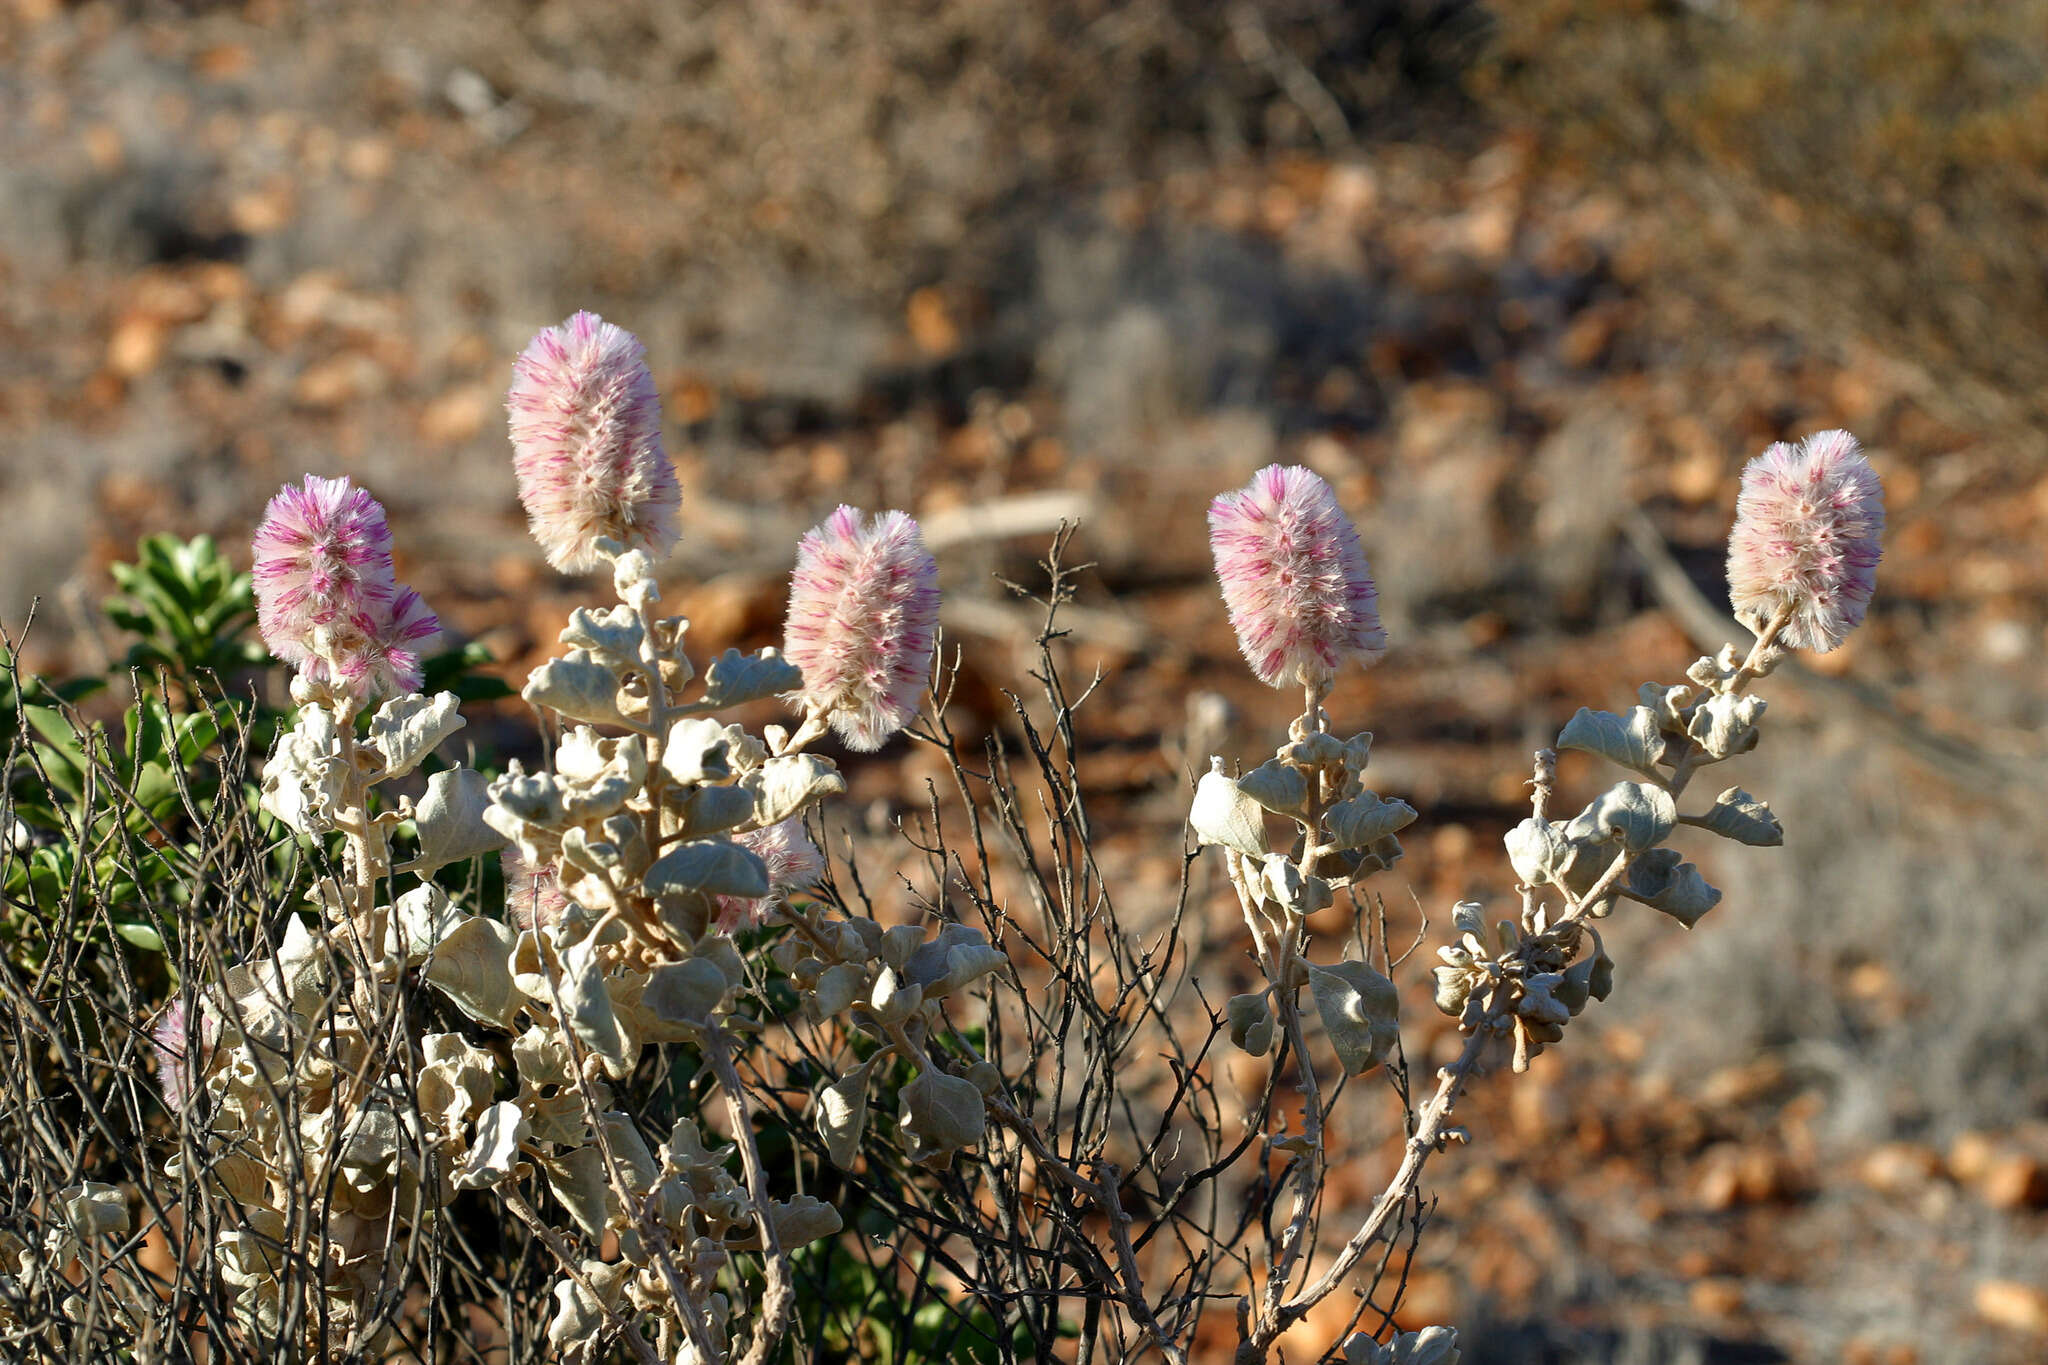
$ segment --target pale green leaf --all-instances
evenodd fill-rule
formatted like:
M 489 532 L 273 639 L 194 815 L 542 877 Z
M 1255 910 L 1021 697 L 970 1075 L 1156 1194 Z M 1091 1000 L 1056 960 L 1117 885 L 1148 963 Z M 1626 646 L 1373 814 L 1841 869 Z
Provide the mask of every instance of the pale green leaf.
M 1641 705 L 1630 709 L 1626 717 L 1582 707 L 1564 727 L 1558 738 L 1557 747 L 1591 752 L 1648 776 L 1657 777 L 1657 762 L 1665 754 L 1665 741 L 1655 712 Z

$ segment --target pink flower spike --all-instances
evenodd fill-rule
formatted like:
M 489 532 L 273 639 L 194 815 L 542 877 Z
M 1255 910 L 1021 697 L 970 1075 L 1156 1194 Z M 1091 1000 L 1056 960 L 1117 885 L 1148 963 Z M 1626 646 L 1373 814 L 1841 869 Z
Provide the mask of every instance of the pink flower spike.
M 774 825 L 736 835 L 735 842 L 760 856 L 765 864 L 771 888 L 770 897 L 756 899 L 721 895 L 715 898 L 717 914 L 713 926 L 720 932 L 729 934 L 764 923 L 769 908 L 792 892 L 814 886 L 824 872 L 824 858 L 804 829 L 800 817 L 792 816 Z
M 1244 489 L 1217 496 L 1208 511 L 1212 552 L 1223 596 L 1244 656 L 1258 679 L 1273 686 L 1326 684 L 1347 660 L 1370 666 L 1384 653 L 1387 641 L 1377 611 L 1377 593 L 1356 531 L 1326 481 L 1305 467 L 1274 465 L 1261 469 Z
M 849 748 L 874 751 L 912 719 L 928 680 L 940 602 L 935 561 L 924 546 L 917 523 L 902 511 L 888 511 L 863 524 L 861 509 L 843 505 L 799 542 L 786 625 L 785 656 L 803 672 L 803 688 L 788 698 L 808 712 L 826 714 Z
M 347 477 L 330 479 L 307 475 L 301 487 L 286 486 L 269 503 L 253 542 L 254 577 L 260 635 L 273 655 L 289 663 L 302 663 L 312 654 L 314 629 L 368 614 L 390 602 L 395 590 L 389 531 L 383 508 L 367 491 L 353 487 Z
M 1810 436 L 1796 446 L 1774 443 L 1744 468 L 1728 553 L 1728 577 L 1732 604 L 1738 619 L 1760 633 L 1782 607 L 1792 614 L 1777 639 L 1787 647 L 1829 652 L 1864 618 L 1873 591 L 1885 518 L 1880 481 L 1848 431 L 1834 430 Z
M 565 572 L 584 572 L 602 565 L 594 543 L 602 536 L 661 557 L 675 544 L 680 494 L 674 471 L 662 447 L 660 401 L 640 343 L 632 334 L 584 310 L 558 326 L 542 330 L 516 360 L 507 402 L 519 495 L 533 534 L 553 568 Z

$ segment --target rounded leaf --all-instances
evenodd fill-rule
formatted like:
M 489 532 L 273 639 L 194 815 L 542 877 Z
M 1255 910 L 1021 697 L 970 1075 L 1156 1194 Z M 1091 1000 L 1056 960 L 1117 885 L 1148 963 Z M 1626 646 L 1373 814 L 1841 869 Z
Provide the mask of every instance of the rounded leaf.
M 1334 846 L 1345 849 L 1366 847 L 1403 829 L 1417 818 L 1417 811 L 1406 802 L 1398 799 L 1384 799 L 1372 792 L 1363 792 L 1358 796 L 1339 803 L 1326 812 L 1324 822 Z
M 899 1124 L 910 1144 L 910 1159 L 935 1168 L 948 1164 L 956 1150 L 979 1143 L 986 1129 L 985 1103 L 979 1090 L 968 1081 L 927 1068 L 898 1092 Z
M 874 1065 L 871 1060 L 850 1070 L 842 1078 L 819 1091 L 815 1121 L 830 1158 L 841 1170 L 852 1170 L 864 1134 L 869 1106 L 869 1079 Z
M 1223 760 L 1219 757 L 1211 757 L 1212 769 L 1199 780 L 1189 816 L 1189 823 L 1201 844 L 1221 846 L 1251 857 L 1263 857 L 1269 850 L 1264 824 L 1263 808 L 1223 771 Z
M 1260 992 L 1233 996 L 1226 1004 L 1226 1017 L 1232 1042 L 1251 1055 L 1263 1056 L 1270 1050 L 1274 1040 L 1275 1028 L 1267 994 Z
M 1640 853 L 1661 843 L 1672 831 L 1677 821 L 1676 807 L 1670 794 L 1661 787 L 1624 781 L 1607 790 L 1565 828 L 1565 835 L 1575 842 L 1581 840 L 1598 843 L 1612 839 L 1631 852 Z
M 1632 707 L 1625 717 L 1581 707 L 1560 733 L 1556 747 L 1594 753 L 1647 776 L 1657 776 L 1657 761 L 1664 757 L 1666 746 L 1657 713 L 1645 706 Z
M 1326 1030 L 1347 1074 L 1361 1075 L 1378 1065 L 1398 1041 L 1399 994 L 1392 982 L 1362 962 L 1346 960 L 1327 967 L 1307 963 L 1310 987 Z
M 770 885 L 765 862 L 756 854 L 726 839 L 706 839 L 683 842 L 662 856 L 648 870 L 642 882 L 647 893 L 655 896 L 693 892 L 705 896 L 724 895 L 755 899 L 770 895 Z

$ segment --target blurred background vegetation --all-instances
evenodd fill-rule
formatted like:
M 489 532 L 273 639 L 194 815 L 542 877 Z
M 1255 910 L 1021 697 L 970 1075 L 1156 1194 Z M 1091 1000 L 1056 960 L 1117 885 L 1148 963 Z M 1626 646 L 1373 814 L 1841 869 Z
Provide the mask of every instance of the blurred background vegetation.
M 1669 284 L 1711 298 L 1734 320 L 1782 328 L 1825 348 L 1865 340 L 1915 369 L 1930 401 L 1954 421 L 1993 428 L 2036 458 L 2048 363 L 2038 332 L 2048 297 L 2048 107 L 2048 10 L 2036 4 L 1540 3 L 1502 7 L 1493 45 L 1471 86 L 1487 104 L 1538 127 L 1545 149 L 1589 175 L 1625 185 L 1667 222 Z
M 355 475 L 390 505 L 402 570 L 465 641 L 516 682 L 584 592 L 547 574 L 521 529 L 500 422 L 510 358 L 536 329 L 589 305 L 647 341 L 687 497 L 673 592 L 707 646 L 774 640 L 793 537 L 838 501 L 908 507 L 933 530 L 949 593 L 948 629 L 979 661 L 960 704 L 992 726 L 1030 632 L 991 577 L 1026 578 L 1057 513 L 1081 510 L 1095 571 L 1068 648 L 1111 669 L 1093 772 L 1124 830 L 1110 854 L 1137 884 L 1171 886 L 1188 773 L 1202 752 L 1250 750 L 1279 711 L 1241 672 L 1207 573 L 1201 505 L 1272 458 L 1314 465 L 1358 513 L 1398 645 L 1332 702 L 1379 733 L 1374 770 L 1435 828 L 1401 867 L 1424 906 L 1508 885 L 1497 836 L 1514 818 L 1528 753 L 1580 704 L 1619 705 L 1645 676 L 1674 677 L 1708 640 L 1736 471 L 1767 442 L 1846 425 L 1872 450 L 1892 512 L 1877 607 L 1852 646 L 1774 685 L 1780 725 L 1756 782 L 1789 826 L 1783 854 L 1707 867 L 1732 895 L 1685 943 L 1645 933 L 1595 1034 L 1477 1102 L 1474 1148 L 1444 1169 L 1439 1224 L 1409 1310 L 1473 1324 L 1471 1361 L 2038 1361 L 2048 1339 L 2048 957 L 2040 931 L 2048 615 L 2048 3 L 1737 0 L 1238 0 L 983 0 L 238 3 L 0 1 L 0 614 L 29 669 L 69 679 L 122 673 L 133 625 L 98 609 L 143 535 L 212 533 L 235 566 L 264 499 L 305 470 Z M 883 761 L 852 773 L 878 839 L 918 774 Z M 527 716 L 503 703 L 471 725 L 481 744 L 518 752 Z

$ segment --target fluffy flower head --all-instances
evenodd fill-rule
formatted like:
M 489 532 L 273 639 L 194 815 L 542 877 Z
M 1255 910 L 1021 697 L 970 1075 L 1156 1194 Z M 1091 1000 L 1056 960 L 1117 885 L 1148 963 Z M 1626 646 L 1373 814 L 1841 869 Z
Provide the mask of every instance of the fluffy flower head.
M 935 642 L 939 599 L 936 563 L 924 546 L 917 523 L 902 511 L 889 511 L 864 522 L 861 510 L 843 505 L 799 542 L 786 625 L 785 656 L 803 671 L 803 690 L 790 698 L 809 712 L 826 714 L 850 749 L 873 751 L 912 719 L 927 681 Z
M 823 856 L 808 836 L 800 817 L 792 816 L 774 825 L 736 835 L 735 842 L 763 858 L 771 888 L 770 897 L 757 899 L 721 895 L 714 898 L 717 912 L 713 927 L 726 934 L 762 924 L 770 907 L 792 892 L 814 886 L 824 871 Z
M 1326 481 L 1305 467 L 1272 465 L 1259 471 L 1245 488 L 1215 497 L 1208 512 L 1212 553 L 1227 609 L 1246 660 L 1259 680 L 1276 687 L 1325 683 L 1350 659 L 1368 665 L 1384 654 L 1387 640 L 1377 612 L 1377 594 L 1358 536 Z
M 359 703 L 386 692 L 416 690 L 421 680 L 420 645 L 439 632 L 439 621 L 412 589 L 395 583 L 386 513 L 374 497 L 345 478 L 327 479 L 309 474 L 301 487 L 286 486 L 270 503 L 253 542 L 260 633 L 273 655 L 297 666 L 301 682 L 315 695 L 351 698 Z
M 1744 468 L 1728 555 L 1728 577 L 1734 613 L 1747 625 L 1760 632 L 1781 608 L 1792 612 L 1778 639 L 1792 648 L 1829 652 L 1863 619 L 1874 588 L 1884 517 L 1881 484 L 1849 432 L 1837 430 L 1812 435 L 1797 445 L 1774 443 Z
M 603 563 L 594 543 L 603 536 L 660 556 L 677 540 L 678 484 L 662 445 L 660 404 L 641 344 L 632 334 L 585 311 L 539 333 L 515 362 L 507 403 L 519 495 L 534 535 L 552 566 L 564 572 L 585 572 Z
M 313 628 L 368 613 L 377 604 L 390 602 L 395 592 L 390 533 L 383 508 L 366 490 L 354 487 L 346 477 L 330 479 L 308 474 L 300 487 L 286 486 L 269 502 L 252 544 L 260 636 L 273 655 L 294 664 L 308 657 Z

